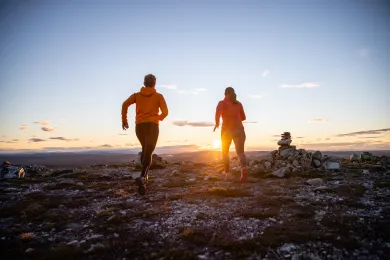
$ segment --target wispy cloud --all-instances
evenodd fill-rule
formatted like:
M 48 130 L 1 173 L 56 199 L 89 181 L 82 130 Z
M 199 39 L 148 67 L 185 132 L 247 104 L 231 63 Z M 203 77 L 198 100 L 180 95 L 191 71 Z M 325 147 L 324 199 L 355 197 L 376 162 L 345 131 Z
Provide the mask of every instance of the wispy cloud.
M 252 94 L 247 96 L 250 98 L 253 99 L 259 99 L 263 98 L 263 95 L 257 94 Z
M 162 88 L 172 90 L 176 90 L 177 88 L 177 86 L 175 85 L 159 85 L 155 86 L 158 88 Z
M 129 134 L 124 133 L 119 134 L 117 135 L 123 136 L 127 136 Z
M 32 142 L 41 142 L 46 141 L 44 139 L 36 138 L 30 138 L 29 141 Z
M 186 126 L 199 127 L 203 127 L 214 126 L 214 123 L 208 122 L 197 122 L 181 121 L 173 121 L 172 124 L 178 126 Z
M 284 84 L 280 85 L 280 87 L 285 88 L 315 88 L 321 86 L 317 83 L 313 82 L 307 82 L 298 84 L 293 85 L 289 84 Z
M 49 132 L 51 132 L 55 130 L 54 128 L 50 127 L 43 126 L 45 127 L 41 127 L 42 131 Z
M 37 121 L 35 122 L 34 123 L 34 124 L 47 125 L 51 124 L 50 123 L 49 121 Z
M 349 136 L 366 135 L 373 135 L 382 134 L 380 133 L 390 131 L 390 128 L 386 128 L 384 129 L 370 130 L 354 132 L 342 134 L 339 134 L 336 136 L 341 137 Z
M 268 76 L 270 73 L 270 71 L 268 70 L 264 70 L 262 73 L 262 77 L 264 78 Z
M 315 119 L 311 119 L 307 122 L 310 123 L 325 123 L 329 122 L 329 120 L 324 118 L 313 118 Z
M 68 139 L 64 137 L 51 137 L 48 139 L 54 140 L 58 140 L 70 142 L 71 141 L 77 141 L 80 139 Z
M 28 128 L 28 126 L 26 125 L 22 125 L 18 128 L 21 130 L 27 130 Z
M 243 123 L 248 124 L 256 124 L 259 122 L 255 121 L 243 121 Z
M 110 148 L 115 147 L 109 144 L 105 144 L 98 147 L 105 148 Z

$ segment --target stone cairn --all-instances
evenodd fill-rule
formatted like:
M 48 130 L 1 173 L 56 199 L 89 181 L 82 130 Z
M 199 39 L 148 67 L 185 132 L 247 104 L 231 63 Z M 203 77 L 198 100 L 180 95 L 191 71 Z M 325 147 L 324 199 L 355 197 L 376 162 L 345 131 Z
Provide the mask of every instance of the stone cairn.
M 280 146 L 279 147 L 278 149 L 279 153 L 284 150 L 287 149 L 291 148 L 295 148 L 295 146 L 292 146 L 290 145 L 292 141 L 290 132 L 283 132 L 285 133 L 281 134 L 281 140 L 276 143 Z
M 263 158 L 259 160 L 254 160 L 249 163 L 249 165 L 253 171 L 259 170 L 261 172 L 265 172 L 278 177 L 283 177 L 289 174 L 308 171 L 312 169 L 320 169 L 324 170 L 329 169 L 338 169 L 340 166 L 338 162 L 339 158 L 325 156 L 324 157 L 320 151 L 310 152 L 303 149 L 297 149 L 295 145 L 291 145 L 292 141 L 290 132 L 285 132 L 281 134 L 281 139 L 277 143 L 279 148 L 268 154 L 267 158 Z

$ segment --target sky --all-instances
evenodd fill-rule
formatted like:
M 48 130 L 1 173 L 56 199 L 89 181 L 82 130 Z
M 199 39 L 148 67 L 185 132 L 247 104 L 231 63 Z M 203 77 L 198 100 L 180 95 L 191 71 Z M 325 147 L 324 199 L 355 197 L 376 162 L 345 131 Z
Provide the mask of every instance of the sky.
M 369 0 L 343 1 L 260 1 L 221 1 L 183 0 L 169 1 L 65 0 L 50 1 L 18 0 L 0 1 L 0 151 L 33 150 L 43 151 L 89 149 L 132 149 L 140 147 L 135 134 L 135 105 L 128 109 L 129 130 L 123 131 L 121 127 L 121 105 L 131 94 L 140 90 L 145 75 L 151 73 L 157 77 L 156 90 L 164 96 L 170 113 L 160 125 L 159 147 L 173 147 L 191 149 L 219 149 L 220 130 L 213 132 L 215 110 L 218 102 L 224 98 L 224 89 L 230 85 L 234 88 L 247 116 L 245 124 L 247 150 L 275 150 L 281 133 L 291 131 L 293 142 L 298 148 L 325 150 L 367 150 L 390 149 L 390 4 L 386 1 Z

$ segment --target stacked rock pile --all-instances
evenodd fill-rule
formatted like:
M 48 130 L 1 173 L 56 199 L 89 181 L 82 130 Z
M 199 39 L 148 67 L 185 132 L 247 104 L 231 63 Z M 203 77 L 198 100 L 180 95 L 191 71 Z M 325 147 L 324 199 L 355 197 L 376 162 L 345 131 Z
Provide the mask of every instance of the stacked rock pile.
M 340 166 L 338 157 L 323 156 L 320 151 L 310 152 L 303 149 L 296 149 L 297 146 L 291 145 L 291 136 L 290 132 L 284 132 L 281 136 L 281 140 L 277 143 L 279 146 L 278 150 L 275 150 L 268 154 L 266 159 L 251 161 L 249 165 L 254 171 L 258 170 L 263 172 L 267 172 L 278 177 L 283 177 L 287 174 L 291 173 L 307 171 L 311 169 L 339 169 Z
M 279 152 L 280 152 L 291 147 L 290 145 L 292 141 L 290 132 L 283 132 L 285 133 L 281 134 L 281 140 L 277 143 L 279 146 Z M 295 147 L 294 145 L 293 147 Z

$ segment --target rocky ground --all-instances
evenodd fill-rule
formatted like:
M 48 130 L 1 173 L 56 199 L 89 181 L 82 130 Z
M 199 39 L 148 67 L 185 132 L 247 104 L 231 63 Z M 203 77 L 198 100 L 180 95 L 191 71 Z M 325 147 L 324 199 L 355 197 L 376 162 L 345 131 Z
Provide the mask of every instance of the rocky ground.
M 8 179 L 0 181 L 0 244 L 2 257 L 18 259 L 295 259 L 390 259 L 390 163 L 353 163 L 341 159 L 341 169 L 314 168 L 294 170 L 280 178 L 268 172 L 263 162 L 255 161 L 251 163 L 249 183 L 238 183 L 239 173 L 236 168 L 233 181 L 226 181 L 222 175 L 222 166 L 220 162 L 199 163 L 184 162 L 171 164 L 151 171 L 147 195 L 138 196 L 133 178 L 139 174 L 133 165 L 106 165 L 57 170 L 46 169 L 43 173 L 27 173 L 24 179 Z

